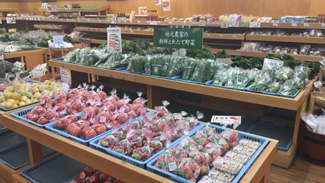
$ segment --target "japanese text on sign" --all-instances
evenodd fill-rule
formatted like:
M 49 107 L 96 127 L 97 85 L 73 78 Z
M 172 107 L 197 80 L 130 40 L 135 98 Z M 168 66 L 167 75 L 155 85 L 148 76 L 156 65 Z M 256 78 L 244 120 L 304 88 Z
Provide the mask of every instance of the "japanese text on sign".
M 65 69 L 61 67 L 60 68 L 61 81 L 68 83 L 70 85 L 72 84 L 71 75 L 71 71 L 67 69 Z
M 184 48 L 201 49 L 202 49 L 203 33 L 203 29 L 199 28 L 155 28 L 154 39 L 154 46 L 159 47 Z
M 213 115 L 211 121 L 213 123 L 218 123 L 224 126 L 233 125 L 234 128 L 237 128 L 241 123 L 241 116 L 223 116 Z

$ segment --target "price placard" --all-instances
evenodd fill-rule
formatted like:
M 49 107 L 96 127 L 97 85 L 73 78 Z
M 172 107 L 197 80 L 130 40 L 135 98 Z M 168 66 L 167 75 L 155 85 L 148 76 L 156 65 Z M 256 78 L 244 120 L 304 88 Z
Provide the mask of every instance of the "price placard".
M 225 116 L 213 115 L 211 119 L 211 123 L 218 123 L 224 126 L 233 125 L 235 125 L 232 127 L 237 128 L 241 123 L 241 116 Z
M 4 55 L 0 55 L 0 61 L 3 61 L 4 59 Z
M 122 52 L 122 46 L 121 31 L 121 27 L 115 27 L 113 28 L 107 28 L 107 36 L 108 50 L 111 52 Z
M 292 23 L 291 26 L 293 27 L 297 27 L 297 23 Z
M 250 22 L 249 25 L 250 28 L 260 28 L 261 27 L 261 23 L 259 22 Z
M 273 26 L 276 27 L 278 26 L 278 23 L 273 23 Z
M 71 71 L 67 69 L 60 67 L 61 82 L 62 81 L 68 83 L 70 85 L 72 84 L 71 75 Z
M 202 20 L 199 21 L 199 26 L 205 26 L 206 25 L 206 21 Z
M 311 25 L 308 23 L 304 23 L 304 27 L 309 27 Z
M 271 59 L 265 58 L 264 61 L 263 68 L 262 70 L 272 69 L 276 68 L 284 66 L 283 65 L 283 61 Z

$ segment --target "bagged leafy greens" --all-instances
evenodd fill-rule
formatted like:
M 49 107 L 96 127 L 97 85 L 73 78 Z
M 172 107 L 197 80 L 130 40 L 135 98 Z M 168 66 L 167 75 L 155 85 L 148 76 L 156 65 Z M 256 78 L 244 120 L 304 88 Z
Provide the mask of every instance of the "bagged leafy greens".
M 182 79 L 187 80 L 189 80 L 192 74 L 194 69 L 196 66 L 198 62 L 199 61 L 191 58 L 190 57 L 187 61 L 186 66 L 185 64 L 184 70 L 182 74 Z
M 273 84 L 272 82 L 267 90 L 266 88 L 266 92 L 277 93 L 279 90 L 281 86 L 279 82 L 273 82 Z
M 133 72 L 139 73 L 140 72 L 144 72 L 144 66 L 147 59 L 145 56 L 142 56 L 136 55 L 132 57 L 131 56 L 130 60 L 127 70 Z
M 308 67 L 304 65 L 299 65 L 301 66 L 297 66 L 295 69 L 293 77 L 293 80 L 296 81 L 297 84 L 299 89 L 303 89 L 308 82 L 308 77 L 310 72 L 310 68 L 308 68 Z
M 293 76 L 294 72 L 290 67 L 281 67 L 276 73 L 276 79 L 280 81 L 285 81 L 289 79 Z
M 281 86 L 281 87 L 277 93 L 281 95 L 293 96 L 298 90 L 298 84 L 292 79 L 288 80 Z
M 81 49 L 77 49 L 70 51 L 64 58 L 64 62 L 72 62 L 76 61 L 76 58 L 77 54 L 80 50 Z

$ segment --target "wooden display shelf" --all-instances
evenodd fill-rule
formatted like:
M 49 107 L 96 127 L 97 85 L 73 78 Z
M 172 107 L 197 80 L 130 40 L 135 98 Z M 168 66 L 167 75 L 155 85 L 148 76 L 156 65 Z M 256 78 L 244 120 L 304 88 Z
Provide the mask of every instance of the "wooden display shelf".
M 55 22 L 71 22 L 75 23 L 75 21 L 78 23 L 100 24 L 114 25 L 118 24 L 119 25 L 140 25 L 163 26 L 167 26 L 196 27 L 203 27 L 219 28 L 221 27 L 221 23 L 217 22 L 206 22 L 205 24 L 201 25 L 197 22 L 193 22 L 171 21 L 131 21 L 133 22 L 127 21 L 116 21 L 118 22 L 103 20 L 104 19 L 88 18 L 66 19 L 60 18 L 52 19 L 45 17 L 43 17 L 37 20 L 31 20 L 18 18 L 18 20 L 31 21 Z M 325 29 L 325 23 L 298 23 L 294 24 L 290 23 L 261 23 L 261 27 L 259 28 L 269 28 L 288 29 L 286 28 L 293 29 Z M 247 27 L 235 27 L 238 28 L 249 28 Z M 255 29 L 260 29 L 258 28 L 252 28 Z M 297 26 L 292 26 L 295 25 Z
M 39 24 L 34 24 L 34 28 L 41 29 L 57 30 L 64 30 L 68 27 L 67 26 L 63 25 L 53 25 Z
M 5 125 L 10 129 L 28 138 L 32 139 L 37 146 L 45 145 L 53 149 L 77 160 L 111 175 L 117 178 L 130 183 L 140 183 L 147 182 L 154 183 L 158 182 L 161 183 L 174 182 L 165 178 L 133 165 L 113 157 L 107 154 L 85 146 L 61 136 L 15 118 L 9 115 L 5 115 Z M 271 164 L 275 159 L 277 152 L 278 141 L 270 139 L 270 142 L 256 161 L 240 182 L 242 183 L 257 182 L 267 182 L 269 177 L 268 177 Z M 39 156 L 39 152 L 34 152 L 31 156 Z M 18 177 L 20 181 L 22 179 Z
M 255 35 L 251 35 L 247 34 L 246 36 L 246 40 L 249 41 L 264 41 L 279 42 L 283 42 L 300 43 L 318 44 L 324 44 L 325 42 L 325 37 L 304 37 L 286 36 L 271 36 Z
M 159 182 L 173 182 L 171 181 L 142 169 L 106 154 L 82 145 L 78 143 L 35 126 L 22 121 L 8 115 L 5 116 L 6 121 L 5 123 L 7 127 L 23 135 L 32 139 L 39 144 L 43 144 L 51 148 L 69 156 L 88 165 L 95 167 L 100 170 L 120 179 L 127 182 L 152 182 L 150 183 Z M 267 171 L 266 170 L 272 163 L 276 155 L 277 141 L 270 140 L 270 142 L 262 154 L 246 175 L 241 182 L 250 182 L 263 179 L 263 178 Z
M 9 8 L 0 8 L 0 12 L 13 12 L 17 9 L 15 8 L 11 8 L 7 7 Z
M 14 177 L 18 172 L 18 175 L 20 171 L 28 167 L 29 165 L 26 166 L 20 169 L 16 170 L 11 169 L 10 167 L 5 164 L 1 162 L 0 163 L 0 175 L 1 179 L 2 179 L 7 183 L 12 183 L 17 182 Z M 20 181 L 19 183 L 21 183 Z
M 245 34 L 238 34 L 222 33 L 204 33 L 204 38 L 207 39 L 218 39 L 233 40 L 244 40 L 245 38 Z
M 72 8 L 68 11 L 67 11 L 62 7 L 57 8 L 57 12 L 50 12 L 53 13 L 69 13 L 78 12 L 79 14 L 82 13 L 98 13 L 99 16 L 100 14 L 100 12 L 105 11 L 106 14 L 108 14 L 108 9 L 109 11 L 110 7 L 109 5 L 104 5 L 106 6 L 98 7 L 86 7 L 76 8 Z M 37 10 L 44 12 L 48 10 L 45 9 L 40 8 Z
M 101 44 L 107 42 L 107 40 L 93 39 L 89 39 L 91 42 L 92 43 L 97 44 Z M 71 38 L 74 40 L 72 41 L 79 42 L 80 39 L 87 39 L 89 38 Z
M 52 67 L 62 67 L 74 71 L 95 75 L 114 78 L 144 84 L 148 86 L 148 106 L 153 107 L 153 100 L 152 87 L 160 87 L 175 90 L 194 93 L 212 97 L 231 100 L 235 102 L 241 102 L 265 106 L 277 107 L 290 110 L 297 111 L 295 121 L 295 126 L 293 138 L 293 143 L 297 143 L 298 139 L 298 135 L 300 123 L 300 116 L 303 104 L 307 99 L 310 93 L 313 88 L 313 84 L 317 79 L 312 80 L 295 98 L 288 98 L 275 96 L 243 91 L 228 89 L 220 88 L 211 86 L 201 85 L 172 80 L 153 77 L 131 73 L 128 73 L 120 71 L 109 70 L 100 68 L 85 66 L 68 63 L 58 62 L 50 60 L 47 64 Z M 292 146 L 293 150 L 292 151 L 284 152 L 283 156 L 295 156 L 296 146 Z M 286 164 L 291 164 L 292 159 L 287 158 L 283 158 Z
M 0 51 L 0 55 L 4 55 L 4 59 L 6 59 L 19 58 L 21 62 L 22 62 L 26 65 L 22 68 L 25 70 L 29 70 L 30 71 L 35 67 L 40 64 L 42 64 L 47 63 L 47 59 L 48 49 L 46 48 L 38 48 L 40 49 L 29 50 L 25 50 L 16 52 L 6 53 L 1 53 Z M 41 78 L 44 80 L 49 79 L 49 74 L 47 74 Z
M 225 49 L 226 53 L 230 55 L 238 56 L 251 57 L 265 57 L 270 53 L 262 52 L 253 52 L 238 50 Z M 305 61 L 314 62 L 318 62 L 322 60 L 322 58 L 321 56 L 303 55 L 292 55 L 296 60 Z M 222 51 L 224 49 L 219 49 L 211 48 L 211 50 L 215 55 L 218 52 Z M 290 53 L 289 55 L 291 55 Z
M 13 183 L 32 183 L 32 182 L 28 180 L 24 177 L 20 175 L 20 172 L 15 173 L 12 177 L 13 177 Z

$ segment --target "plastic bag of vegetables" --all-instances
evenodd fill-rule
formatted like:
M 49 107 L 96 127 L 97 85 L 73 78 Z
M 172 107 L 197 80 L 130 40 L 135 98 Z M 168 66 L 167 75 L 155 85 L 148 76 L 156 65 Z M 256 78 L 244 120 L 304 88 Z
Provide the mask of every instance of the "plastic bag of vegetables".
M 81 49 L 76 49 L 71 51 L 65 56 L 63 61 L 66 62 L 75 62 L 76 60 L 77 54 L 80 50 Z
M 171 66 L 167 73 L 166 77 L 170 77 L 177 76 L 183 73 L 183 71 L 184 71 L 187 58 L 185 57 L 178 57 L 174 58 Z
M 297 84 L 299 89 L 303 89 L 308 82 L 308 77 L 310 72 L 310 68 L 306 67 L 308 66 L 301 65 L 299 67 L 298 65 L 295 69 L 293 77 L 293 80 L 296 81 Z
M 150 75 L 151 75 L 151 69 L 152 71 L 151 66 L 151 62 L 152 56 L 150 55 L 148 56 L 146 56 L 146 58 L 144 66 L 145 74 Z
M 266 88 L 266 92 L 277 93 L 279 90 L 281 86 L 279 82 L 273 82 L 273 84 L 272 82 L 267 90 Z
M 131 72 L 137 72 L 135 73 L 144 72 L 144 66 L 147 58 L 144 56 L 134 55 L 136 56 L 131 57 L 129 61 L 129 64 L 127 70 Z
M 289 79 L 293 76 L 294 72 L 290 67 L 281 67 L 276 73 L 276 79 L 278 79 L 280 81 L 285 81 Z
M 203 83 L 209 80 L 213 75 L 214 71 L 212 65 L 212 61 L 208 60 L 201 60 L 196 66 L 191 76 L 190 80 L 198 82 Z
M 293 79 L 289 79 L 291 80 L 288 80 L 284 83 L 280 89 L 279 88 L 278 94 L 282 95 L 293 96 L 298 90 L 298 84 Z
M 229 69 L 221 69 L 223 70 L 218 70 L 215 75 L 213 79 L 213 81 L 212 85 L 217 86 L 222 86 L 227 82 L 229 77 L 228 70 Z
M 162 61 L 164 64 L 162 66 L 161 76 L 163 76 L 167 77 L 168 73 L 172 66 L 173 58 L 173 57 L 169 55 L 165 55 L 167 56 L 164 56 Z
M 190 58 L 187 58 L 186 63 L 184 70 L 184 72 L 182 74 L 182 79 L 187 80 L 189 79 L 192 74 L 194 69 L 196 66 L 198 62 L 198 60 Z
M 252 90 L 261 91 L 265 91 L 268 87 L 268 86 L 273 80 L 270 75 L 270 73 L 266 72 L 262 72 L 255 77 L 253 85 L 251 87 Z

